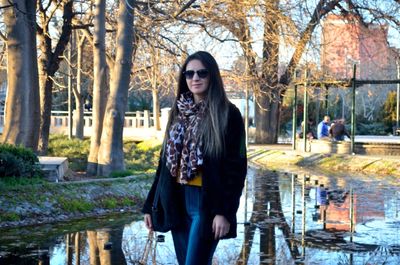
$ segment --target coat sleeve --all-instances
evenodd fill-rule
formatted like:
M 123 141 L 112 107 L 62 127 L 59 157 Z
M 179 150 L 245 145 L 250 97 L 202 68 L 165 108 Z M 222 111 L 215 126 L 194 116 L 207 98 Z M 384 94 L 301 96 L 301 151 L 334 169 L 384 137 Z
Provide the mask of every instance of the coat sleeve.
M 160 154 L 160 158 L 158 164 L 158 165 L 154 179 L 154 180 L 151 187 L 149 191 L 143 207 L 142 209 L 142 213 L 146 214 L 150 214 L 152 209 L 152 206 L 154 199 L 156 188 L 160 177 L 160 173 L 162 165 L 162 160 L 163 162 L 162 155 L 163 151 L 161 150 Z
M 236 213 L 238 209 L 241 195 L 247 171 L 247 160 L 245 138 L 245 131 L 242 117 L 240 112 L 236 107 L 232 106 L 229 116 L 225 140 L 225 155 L 222 160 L 221 171 L 221 190 L 219 203 L 217 205 L 216 213 L 224 216 L 232 223 L 236 218 Z

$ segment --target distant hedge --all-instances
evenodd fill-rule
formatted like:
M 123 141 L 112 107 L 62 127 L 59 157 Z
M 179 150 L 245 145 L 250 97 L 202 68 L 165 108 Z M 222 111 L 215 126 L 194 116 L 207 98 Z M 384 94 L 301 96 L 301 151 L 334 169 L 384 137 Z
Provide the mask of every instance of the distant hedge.
M 35 153 L 30 149 L 25 148 L 20 146 L 15 146 L 8 144 L 0 144 L 0 177 L 33 177 L 42 176 L 41 172 L 38 159 Z

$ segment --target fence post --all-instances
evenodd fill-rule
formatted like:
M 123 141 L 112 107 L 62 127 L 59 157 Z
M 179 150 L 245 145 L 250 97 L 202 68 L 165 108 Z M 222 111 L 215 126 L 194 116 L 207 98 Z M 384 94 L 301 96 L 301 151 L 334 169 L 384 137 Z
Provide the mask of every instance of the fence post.
M 294 85 L 294 95 L 292 113 L 292 139 L 293 144 L 292 149 L 295 150 L 296 150 L 296 133 L 297 125 L 296 127 L 297 117 L 297 85 Z
M 308 99 L 307 84 L 308 72 L 307 68 L 305 71 L 304 90 L 304 97 L 303 116 L 303 134 L 304 152 L 307 152 L 307 139 L 308 121 Z
M 150 127 L 149 124 L 150 114 L 149 110 L 144 110 L 143 118 L 144 120 L 144 128 L 148 128 Z
M 140 128 L 141 126 L 141 113 L 140 111 L 136 111 L 135 117 L 135 121 L 136 125 L 135 128 Z
M 356 64 L 354 64 L 353 67 L 352 89 L 352 104 L 351 111 L 352 109 L 351 116 L 351 154 L 355 154 L 354 141 L 356 125 L 355 127 L 356 118 L 355 115 L 356 115 L 355 108 L 355 104 L 356 86 Z

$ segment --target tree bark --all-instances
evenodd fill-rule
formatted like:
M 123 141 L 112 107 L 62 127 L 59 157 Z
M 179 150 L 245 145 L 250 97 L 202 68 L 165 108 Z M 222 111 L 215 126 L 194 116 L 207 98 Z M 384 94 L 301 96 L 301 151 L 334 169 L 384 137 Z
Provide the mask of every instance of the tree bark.
M 158 59 L 159 59 L 158 55 L 158 51 L 152 47 L 152 66 L 153 64 L 152 71 L 152 90 L 153 110 L 154 126 L 157 131 L 161 130 L 160 121 L 160 107 L 158 95 L 157 79 L 158 71 Z
M 108 176 L 113 171 L 125 170 L 123 147 L 123 130 L 125 113 L 127 105 L 127 101 L 130 79 L 130 75 L 132 64 L 133 45 L 134 39 L 133 10 L 130 10 L 128 4 L 134 7 L 134 0 L 128 0 L 126 1 L 120 1 L 117 35 L 116 42 L 116 58 L 111 81 L 109 99 L 107 102 L 103 125 L 103 130 L 99 152 L 98 162 L 99 164 L 98 171 L 98 175 Z
M 89 248 L 89 264 L 92 265 L 97 265 L 102 263 L 100 263 L 99 252 L 99 247 L 97 243 L 97 232 L 95 231 L 87 231 L 87 235 Z
M 279 0 L 275 0 L 273 1 L 266 1 L 266 7 L 264 21 L 263 53 L 262 64 L 262 69 L 260 85 L 260 89 L 259 93 L 255 93 L 256 98 L 255 115 L 256 128 L 255 143 L 276 143 L 278 139 L 279 120 L 281 96 L 279 91 L 278 80 L 279 50 L 279 6 Z
M 8 85 L 5 110 L 5 123 L 2 141 L 11 144 L 20 144 L 35 151 L 37 150 L 39 134 L 39 93 L 38 72 L 36 44 L 36 1 L 32 0 L 14 0 L 14 6 L 4 9 L 4 21 L 7 28 L 7 79 Z M 3 6 L 9 5 L 10 1 L 5 0 L 1 1 Z
M 86 37 L 84 36 L 78 37 L 80 36 L 76 33 L 77 39 L 76 37 L 77 43 L 77 66 L 76 83 L 76 87 L 73 91 L 75 99 L 74 122 L 75 120 L 75 137 L 79 139 L 83 139 L 84 135 L 84 104 L 82 92 L 82 56 L 83 46 L 85 42 Z
M 103 127 L 103 123 L 105 111 L 105 108 L 108 96 L 108 69 L 106 61 L 106 56 L 105 37 L 106 33 L 105 26 L 105 22 L 106 0 L 96 0 L 95 4 L 94 13 L 93 55 L 93 98 L 92 121 L 92 131 L 90 149 L 88 158 L 87 175 L 89 176 L 93 176 L 97 174 L 98 162 L 98 155 Z
M 41 27 L 38 28 L 39 47 L 42 53 L 38 61 L 39 67 L 40 103 L 41 108 L 40 113 L 40 131 L 38 151 L 42 154 L 47 154 L 50 128 L 50 121 L 52 105 L 52 93 L 53 83 L 52 79 L 59 67 L 59 64 L 62 59 L 62 55 L 66 48 L 69 41 L 72 30 L 73 6 L 73 0 L 70 0 L 63 5 L 63 24 L 59 40 L 53 52 L 52 47 L 51 38 L 49 34 L 49 25 L 50 21 L 45 14 L 41 13 L 40 14 Z

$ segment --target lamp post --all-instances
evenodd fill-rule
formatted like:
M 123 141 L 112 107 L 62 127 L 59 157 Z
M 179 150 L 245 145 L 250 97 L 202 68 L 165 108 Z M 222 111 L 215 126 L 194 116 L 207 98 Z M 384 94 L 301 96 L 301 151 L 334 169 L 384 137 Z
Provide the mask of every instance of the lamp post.
M 400 85 L 398 82 L 397 84 L 397 89 L 396 106 L 396 129 L 400 128 L 399 127 L 400 111 L 400 102 L 399 104 L 400 98 Z M 397 70 L 397 79 L 400 79 L 400 59 L 398 58 L 396 62 Z

